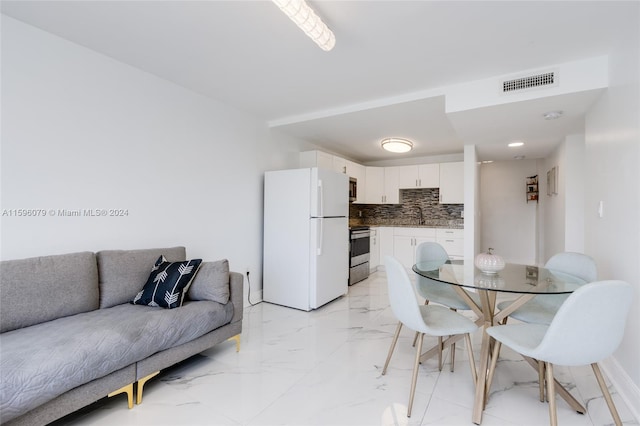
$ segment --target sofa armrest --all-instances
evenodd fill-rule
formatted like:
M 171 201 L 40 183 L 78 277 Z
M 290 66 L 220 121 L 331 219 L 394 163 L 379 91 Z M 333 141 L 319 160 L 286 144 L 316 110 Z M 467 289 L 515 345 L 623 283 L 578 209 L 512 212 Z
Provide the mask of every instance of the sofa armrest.
M 234 313 L 231 322 L 241 321 L 243 317 L 243 310 L 244 306 L 243 297 L 243 285 L 244 277 L 241 273 L 230 271 L 229 275 L 230 295 L 230 300 L 233 304 L 234 308 Z

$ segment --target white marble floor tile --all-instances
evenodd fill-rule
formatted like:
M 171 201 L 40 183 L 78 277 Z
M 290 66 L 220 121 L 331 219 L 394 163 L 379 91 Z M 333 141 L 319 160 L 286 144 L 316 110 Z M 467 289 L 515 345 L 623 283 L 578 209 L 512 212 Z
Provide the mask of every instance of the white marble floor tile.
M 71 425 L 221 425 L 238 426 L 289 425 L 376 425 L 388 426 L 449 425 L 470 425 L 474 393 L 464 341 L 456 345 L 455 372 L 449 372 L 449 351 L 445 352 L 446 361 L 442 371 L 438 370 L 437 359 L 429 359 L 420 365 L 412 417 L 406 415 L 415 350 L 412 346 L 414 332 L 403 329 L 386 376 L 381 374 L 397 321 L 389 308 L 385 273 L 379 272 L 349 288 L 349 294 L 315 311 L 305 312 L 265 303 L 245 308 L 240 352 L 236 354 L 234 342 L 223 343 L 164 371 L 146 384 L 143 403 L 128 411 L 124 396 L 105 399 L 56 422 L 54 426 Z M 503 348 L 488 403 L 483 415 L 483 426 L 548 425 L 548 404 L 538 402 L 537 373 L 512 350 Z M 558 398 L 559 425 L 601 426 L 613 423 L 590 367 L 573 368 L 557 367 L 557 377 L 588 410 L 586 415 L 579 415 Z M 615 390 L 610 389 L 625 425 L 637 424 Z M 479 330 L 472 337 L 475 356 L 478 362 L 481 334 Z M 425 337 L 424 350 L 437 343 L 434 337 Z M 474 318 L 474 314 L 466 311 L 464 315 Z

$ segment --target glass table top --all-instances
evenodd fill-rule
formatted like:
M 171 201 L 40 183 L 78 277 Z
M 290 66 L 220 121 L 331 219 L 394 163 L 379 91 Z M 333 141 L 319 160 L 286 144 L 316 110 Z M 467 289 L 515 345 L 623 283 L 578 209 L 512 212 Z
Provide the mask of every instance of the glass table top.
M 579 278 L 559 271 L 534 266 L 507 263 L 504 269 L 494 274 L 483 273 L 475 266 L 473 261 L 454 260 L 445 262 L 439 261 L 420 262 L 414 265 L 412 269 L 420 276 L 444 283 L 475 289 L 525 294 L 565 294 L 570 293 L 587 282 Z

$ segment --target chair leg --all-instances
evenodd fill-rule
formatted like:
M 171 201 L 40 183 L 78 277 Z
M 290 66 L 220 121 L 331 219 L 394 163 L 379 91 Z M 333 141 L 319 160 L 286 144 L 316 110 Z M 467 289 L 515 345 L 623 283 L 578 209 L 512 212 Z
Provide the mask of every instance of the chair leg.
M 455 342 L 451 344 L 450 349 L 450 372 L 454 372 L 455 356 Z M 453 308 L 450 308 L 452 311 L 457 312 L 457 309 Z
M 422 348 L 424 336 L 424 333 L 420 333 L 417 344 L 416 351 L 412 380 L 411 385 L 410 394 L 407 412 L 407 417 L 410 417 L 413 403 L 418 373 Z
M 546 377 L 547 389 L 547 394 L 549 402 L 550 426 L 557 426 L 557 413 L 556 408 L 555 387 L 552 364 L 548 362 L 545 362 Z
M 439 371 L 442 371 L 443 363 L 443 340 L 442 336 L 439 336 L 438 339 L 438 349 L 439 347 L 438 356 L 438 361 Z
M 386 360 L 382 371 L 382 375 L 385 375 L 389 363 L 396 345 L 402 326 L 402 322 L 398 322 L 397 328 L 389 350 L 388 355 Z
M 545 402 L 545 363 L 541 361 L 537 361 L 538 363 L 539 386 L 539 398 L 540 402 Z
M 450 357 L 450 372 L 454 372 L 455 354 L 455 343 L 452 343 L 450 349 L 451 352 Z
M 470 334 L 468 332 L 465 336 L 466 343 L 468 354 L 470 365 L 471 372 L 474 385 L 474 387 L 477 381 L 477 372 L 471 342 Z
M 622 424 L 621 420 L 609 391 L 608 390 L 603 376 L 599 367 L 596 362 L 591 365 L 595 375 L 604 397 L 613 418 L 616 426 L 621 426 Z
M 485 390 L 485 405 L 488 400 L 488 397 L 492 383 L 501 346 L 501 342 L 495 341 L 493 352 L 489 369 L 487 375 L 487 384 Z

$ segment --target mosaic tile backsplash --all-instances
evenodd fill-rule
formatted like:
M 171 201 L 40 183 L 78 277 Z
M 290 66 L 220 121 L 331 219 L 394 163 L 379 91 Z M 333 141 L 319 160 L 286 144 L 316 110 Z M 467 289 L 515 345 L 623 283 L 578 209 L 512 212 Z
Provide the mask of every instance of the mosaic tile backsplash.
M 423 226 L 457 228 L 463 228 L 464 221 L 462 214 L 465 204 L 439 204 L 439 188 L 427 188 L 423 189 L 400 189 L 400 204 L 385 205 L 371 204 L 350 204 L 350 225 L 391 226 Z

